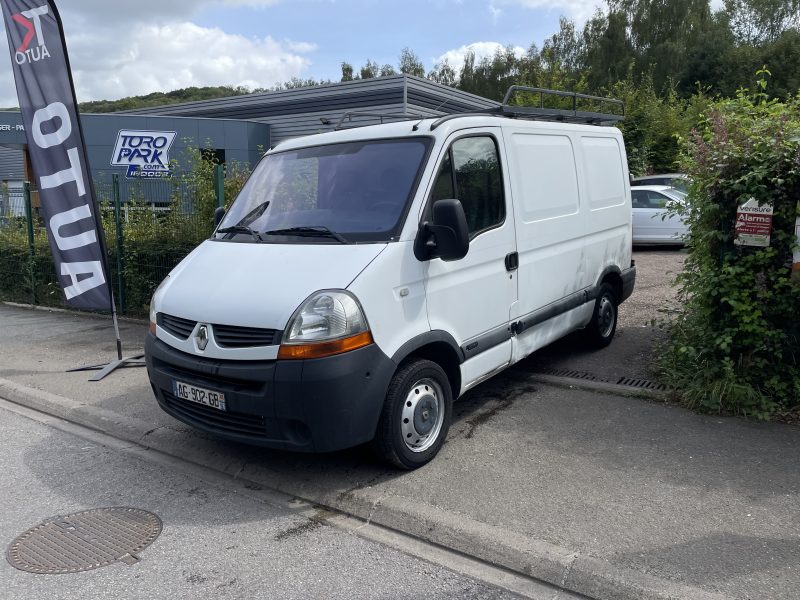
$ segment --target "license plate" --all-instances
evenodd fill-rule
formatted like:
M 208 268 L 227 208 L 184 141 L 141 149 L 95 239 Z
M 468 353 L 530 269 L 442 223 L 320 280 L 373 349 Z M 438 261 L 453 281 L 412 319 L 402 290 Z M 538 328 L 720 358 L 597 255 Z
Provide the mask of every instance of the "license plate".
M 224 393 L 195 386 L 181 381 L 173 380 L 173 392 L 176 397 L 223 411 L 226 411 L 225 397 Z

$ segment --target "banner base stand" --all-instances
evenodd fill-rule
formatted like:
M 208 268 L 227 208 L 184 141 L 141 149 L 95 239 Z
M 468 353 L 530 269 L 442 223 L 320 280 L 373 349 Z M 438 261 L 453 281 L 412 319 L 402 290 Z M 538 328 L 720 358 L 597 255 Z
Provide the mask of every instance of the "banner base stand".
M 100 371 L 88 380 L 90 381 L 100 381 L 119 368 L 145 367 L 144 354 L 140 354 L 129 357 L 118 359 L 110 362 L 84 366 L 69 369 L 65 372 L 74 372 L 96 370 Z

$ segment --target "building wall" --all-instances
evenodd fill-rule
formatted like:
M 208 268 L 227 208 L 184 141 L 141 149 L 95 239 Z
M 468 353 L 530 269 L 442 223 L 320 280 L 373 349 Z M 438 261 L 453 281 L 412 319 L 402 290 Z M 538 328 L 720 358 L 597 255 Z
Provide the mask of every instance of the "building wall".
M 21 148 L 17 147 L 8 147 L 0 146 L 0 183 L 4 181 L 20 181 L 24 180 L 24 172 L 23 153 Z
M 125 177 L 126 167 L 111 167 L 112 155 L 119 131 L 123 129 L 150 131 L 175 131 L 177 135 L 169 153 L 169 159 L 178 161 L 178 169 L 185 168 L 187 160 L 186 150 L 190 147 L 206 147 L 225 151 L 225 161 L 254 165 L 270 145 L 270 126 L 265 123 L 241 120 L 168 117 L 153 115 L 136 116 L 116 114 L 83 114 L 81 118 L 87 149 L 89 168 L 100 193 L 109 188 L 113 173 Z M 22 149 L 28 144 L 20 113 L 15 111 L 0 112 L 0 181 L 3 180 L 3 166 L 7 164 L 10 172 L 22 179 L 26 178 L 22 169 Z
M 242 118 L 270 124 L 273 144 L 286 139 L 333 130 L 346 112 L 359 112 L 431 116 L 460 112 L 487 110 L 498 107 L 499 103 L 420 78 L 407 75 L 392 76 L 272 92 L 231 97 L 129 111 L 124 114 L 142 115 L 151 114 L 212 118 Z M 363 125 L 381 123 L 381 118 L 373 117 L 347 121 L 344 126 Z

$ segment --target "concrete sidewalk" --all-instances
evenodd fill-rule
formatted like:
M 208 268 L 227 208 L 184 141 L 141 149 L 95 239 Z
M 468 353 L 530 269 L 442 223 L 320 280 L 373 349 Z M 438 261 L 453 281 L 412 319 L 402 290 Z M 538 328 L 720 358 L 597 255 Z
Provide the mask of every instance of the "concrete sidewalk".
M 280 491 L 384 525 L 587 596 L 600 599 L 697 598 L 796 598 L 800 583 L 800 467 L 797 463 L 800 428 L 696 415 L 682 409 L 615 395 L 543 385 L 533 381 L 535 360 L 527 361 L 469 393 L 459 404 L 448 441 L 436 461 L 413 473 L 398 473 L 376 463 L 362 448 L 328 455 L 295 455 L 240 446 L 215 440 L 168 417 L 157 407 L 143 369 L 122 370 L 101 383 L 88 383 L 86 373 L 65 373 L 65 368 L 113 358 L 115 350 L 110 321 L 82 316 L 0 306 L 0 397 L 44 411 Z M 144 339 L 145 325 L 125 323 L 122 337 L 131 351 Z M 614 343 L 605 353 L 605 361 L 614 363 Z

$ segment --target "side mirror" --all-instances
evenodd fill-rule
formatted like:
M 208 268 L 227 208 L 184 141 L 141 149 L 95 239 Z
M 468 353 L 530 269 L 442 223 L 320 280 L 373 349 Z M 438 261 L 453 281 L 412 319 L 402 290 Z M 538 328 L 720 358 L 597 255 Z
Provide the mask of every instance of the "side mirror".
M 215 230 L 219 226 L 226 213 L 225 207 L 217 207 L 214 212 L 214 224 Z
M 458 260 L 467 255 L 469 248 L 469 236 L 465 213 L 460 201 L 455 199 L 437 200 L 432 207 L 433 223 L 426 221 L 421 224 L 414 245 L 415 257 L 422 262 L 434 258 L 441 258 L 445 260 Z

